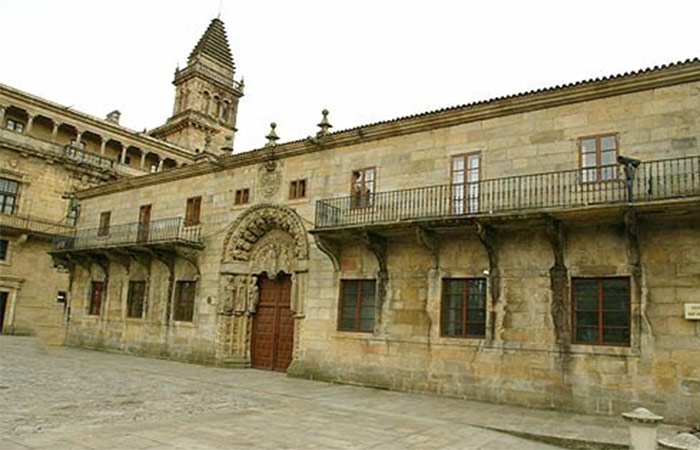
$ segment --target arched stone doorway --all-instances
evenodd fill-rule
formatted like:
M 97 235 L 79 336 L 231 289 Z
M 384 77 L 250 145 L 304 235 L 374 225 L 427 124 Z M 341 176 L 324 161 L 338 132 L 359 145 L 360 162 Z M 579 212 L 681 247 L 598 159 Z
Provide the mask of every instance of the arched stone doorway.
M 296 353 L 298 332 L 303 314 L 303 300 L 306 289 L 308 269 L 308 243 L 306 231 L 300 218 L 295 211 L 285 207 L 269 204 L 262 204 L 251 207 L 238 217 L 231 226 L 225 239 L 221 264 L 220 293 L 217 313 L 217 357 L 223 364 L 285 371 Z

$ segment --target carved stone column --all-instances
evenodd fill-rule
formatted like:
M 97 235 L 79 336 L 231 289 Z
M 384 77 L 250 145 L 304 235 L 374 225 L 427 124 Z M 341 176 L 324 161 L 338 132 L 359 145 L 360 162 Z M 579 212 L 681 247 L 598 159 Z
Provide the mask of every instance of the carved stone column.
M 120 162 L 121 164 L 125 164 L 127 152 L 128 145 L 122 145 L 122 149 L 120 157 Z
M 51 137 L 51 142 L 56 142 L 56 140 L 60 125 L 61 124 L 57 122 L 53 122 L 52 132 Z
M 34 116 L 30 114 L 28 114 L 28 118 L 26 126 L 24 130 L 24 134 L 29 135 L 32 129 L 33 122 L 34 118 Z
M 158 163 L 157 170 L 157 172 L 161 172 L 163 168 L 163 166 L 164 160 L 161 158 Z
M 145 166 L 146 158 L 146 152 L 144 151 L 142 151 L 140 163 L 140 169 L 143 170 Z
M 2 105 L 0 105 L 0 128 L 3 128 L 3 130 L 5 126 L 4 119 L 5 115 L 6 107 Z
M 103 157 L 105 154 L 107 139 L 103 138 L 101 140 L 100 151 L 100 153 Z

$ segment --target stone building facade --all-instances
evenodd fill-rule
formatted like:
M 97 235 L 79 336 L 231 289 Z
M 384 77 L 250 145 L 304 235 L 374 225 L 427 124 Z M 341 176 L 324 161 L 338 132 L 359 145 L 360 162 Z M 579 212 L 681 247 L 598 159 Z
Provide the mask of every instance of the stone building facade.
M 120 111 L 113 111 L 103 120 L 4 85 L 0 86 L 0 332 L 21 334 L 28 333 L 41 334 L 49 343 L 62 343 L 64 338 L 69 273 L 55 269 L 48 253 L 54 236 L 71 233 L 80 212 L 73 192 L 116 179 L 131 179 L 151 173 L 162 172 L 201 161 L 232 149 L 237 102 L 243 92 L 233 81 L 233 64 L 221 21 L 215 18 L 190 55 L 189 71 L 176 77 L 176 84 L 181 91 L 180 80 L 199 86 L 210 82 L 209 66 L 210 54 L 215 53 L 215 62 L 221 60 L 216 69 L 228 76 L 223 82 L 231 84 L 224 101 L 233 104 L 220 114 L 227 120 L 210 126 L 200 125 L 198 121 L 178 122 L 177 140 L 161 128 L 148 132 L 137 132 L 119 125 Z M 175 113 L 198 115 L 205 106 L 192 100 L 202 92 L 194 92 L 189 101 L 182 101 L 179 93 L 175 101 Z M 221 55 L 222 38 L 226 56 Z M 166 126 L 176 126 L 172 118 Z
M 231 366 L 279 370 L 295 376 L 538 407 L 612 415 L 641 404 L 678 422 L 697 422 L 700 409 L 700 322 L 684 317 L 684 306 L 700 299 L 700 61 L 696 60 L 421 114 L 329 133 L 326 114 L 315 137 L 276 145 L 274 132 L 267 147 L 135 179 L 114 181 L 75 193 L 82 209 L 77 231 L 57 240 L 51 255 L 72 275 L 68 344 Z

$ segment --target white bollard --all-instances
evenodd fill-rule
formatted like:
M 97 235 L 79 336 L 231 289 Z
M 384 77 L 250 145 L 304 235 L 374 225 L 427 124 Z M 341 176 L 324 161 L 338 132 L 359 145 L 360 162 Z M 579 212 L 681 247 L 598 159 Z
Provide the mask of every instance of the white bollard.
M 663 421 L 663 417 L 652 413 L 648 410 L 640 407 L 630 412 L 622 414 L 623 418 L 629 423 L 630 431 L 630 450 L 656 450 L 657 446 L 657 427 Z

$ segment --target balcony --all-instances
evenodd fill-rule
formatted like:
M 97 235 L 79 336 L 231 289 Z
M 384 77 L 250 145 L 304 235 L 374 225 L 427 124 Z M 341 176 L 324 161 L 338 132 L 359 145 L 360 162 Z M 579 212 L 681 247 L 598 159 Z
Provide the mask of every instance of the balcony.
M 30 234 L 38 236 L 48 237 L 58 235 L 65 235 L 73 232 L 74 228 L 66 224 L 42 218 L 25 215 L 12 215 L 11 214 L 0 214 L 0 229 L 25 234 Z
M 629 164 L 498 178 L 471 183 L 438 185 L 376 193 L 360 193 L 356 195 L 316 201 L 315 230 L 321 231 L 416 222 L 454 219 L 541 213 L 601 205 L 628 204 L 640 204 L 687 197 L 700 196 L 700 155 L 680 158 L 643 162 L 636 168 Z
M 88 152 L 74 144 L 69 144 L 64 147 L 63 156 L 67 159 L 81 164 L 85 164 L 107 170 L 110 170 L 114 168 L 114 161 L 110 159 L 94 153 Z
M 200 249 L 204 247 L 200 234 L 200 226 L 185 226 L 182 217 L 155 220 L 145 224 L 136 222 L 111 226 L 107 228 L 100 228 L 80 229 L 68 234 L 55 237 L 53 243 L 53 254 L 96 250 L 104 251 L 111 249 L 127 248 L 142 249 L 164 249 L 180 247 L 186 247 Z

